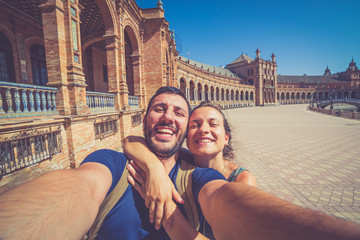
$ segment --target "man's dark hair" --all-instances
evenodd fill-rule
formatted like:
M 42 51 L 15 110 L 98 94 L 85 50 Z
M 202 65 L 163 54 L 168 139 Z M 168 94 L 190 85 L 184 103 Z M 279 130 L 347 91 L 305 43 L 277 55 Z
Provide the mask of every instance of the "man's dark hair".
M 185 94 L 179 89 L 174 87 L 168 86 L 163 86 L 165 87 L 160 87 L 152 97 L 150 100 L 146 111 L 145 118 L 147 117 L 149 110 L 155 97 L 156 97 L 161 94 L 167 93 L 168 94 L 172 94 L 181 96 L 185 101 L 187 103 L 188 109 L 189 114 L 190 112 L 190 105 L 187 99 L 186 98 Z

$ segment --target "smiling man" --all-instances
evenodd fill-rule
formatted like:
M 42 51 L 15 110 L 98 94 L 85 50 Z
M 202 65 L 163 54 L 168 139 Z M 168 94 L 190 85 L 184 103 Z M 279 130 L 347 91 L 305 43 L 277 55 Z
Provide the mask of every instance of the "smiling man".
M 190 107 L 185 99 L 179 99 L 179 95 L 171 94 L 162 94 L 160 95 L 156 95 L 150 102 L 144 120 L 144 132 L 146 144 L 159 158 L 171 158 L 176 154 L 182 145 L 186 135 L 187 126 Z
M 179 155 L 179 150 L 186 136 L 190 107 L 183 94 L 180 90 L 172 87 L 161 87 L 150 100 L 144 119 L 144 132 L 146 143 L 149 148 L 159 159 L 170 178 L 175 180 L 182 159 Z M 149 215 L 144 200 L 135 189 L 129 186 L 124 193 L 121 198 L 112 209 L 104 220 L 103 225 L 98 234 L 96 239 L 116 240 L 121 236 L 121 239 L 142 239 L 146 238 L 155 239 L 167 239 L 169 238 L 163 228 L 157 229 L 159 226 L 155 228 L 153 224 L 149 222 Z M 89 155 L 83 162 L 80 168 L 89 166 L 97 168 L 105 166 L 108 170 L 106 180 L 100 180 L 110 187 L 108 193 L 113 190 L 123 173 L 126 163 L 125 155 L 111 150 L 99 150 Z M 204 185 L 213 180 L 220 180 L 224 182 L 224 177 L 219 173 L 212 169 L 205 169 L 197 168 L 193 174 L 193 179 L 194 195 L 198 196 L 200 191 Z M 161 209 L 155 209 L 155 205 L 149 206 L 151 212 Z M 103 191 L 98 198 L 104 198 Z M 111 175 L 111 183 L 106 182 Z
M 92 225 L 100 207 L 105 198 L 114 188 L 125 171 L 126 156 L 122 153 L 104 149 L 91 153 L 77 169 L 54 171 L 0 195 L 0 239 L 81 239 Z M 192 173 L 192 188 L 195 201 L 203 213 L 206 219 L 212 225 L 216 239 L 356 239 L 360 239 L 360 231 L 357 225 L 327 216 L 293 205 L 253 187 L 237 183 L 228 183 L 220 173 L 212 169 L 196 168 Z M 161 87 L 150 100 L 144 121 L 144 131 L 148 146 L 160 159 L 153 164 L 162 164 L 167 175 L 174 182 L 178 173 L 179 166 L 184 159 L 178 151 L 186 134 L 190 107 L 183 93 L 178 89 L 171 87 Z M 162 207 L 157 207 L 151 202 L 149 206 L 134 188 L 129 186 L 106 217 L 96 239 L 170 239 L 164 229 L 157 230 L 160 219 L 156 219 L 155 227 L 150 219 L 153 212 L 163 211 Z M 188 229 L 183 228 L 181 235 L 169 233 L 174 239 L 194 239 L 202 236 L 190 234 L 187 238 Z M 178 213 L 173 209 L 168 209 L 164 206 L 165 216 Z

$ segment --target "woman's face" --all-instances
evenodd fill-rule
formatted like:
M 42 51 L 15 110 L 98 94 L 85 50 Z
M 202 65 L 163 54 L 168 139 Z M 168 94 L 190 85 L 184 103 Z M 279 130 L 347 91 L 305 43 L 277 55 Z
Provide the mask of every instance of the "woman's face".
M 190 151 L 196 156 L 205 157 L 205 156 L 216 157 L 220 152 L 221 156 L 225 145 L 227 145 L 228 141 L 229 135 L 225 132 L 223 119 L 222 114 L 215 109 L 211 107 L 202 107 L 197 109 L 191 114 L 189 122 L 189 127 L 187 137 L 187 145 Z

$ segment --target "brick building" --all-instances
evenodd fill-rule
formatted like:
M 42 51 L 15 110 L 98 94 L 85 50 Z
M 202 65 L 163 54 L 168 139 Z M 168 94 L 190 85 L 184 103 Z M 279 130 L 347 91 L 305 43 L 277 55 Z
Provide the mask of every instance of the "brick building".
M 334 74 L 333 75 L 328 67 L 325 70 L 324 75 L 316 76 L 309 76 L 305 75 L 301 76 L 291 76 L 279 75 L 277 78 L 278 82 L 277 95 L 277 102 L 280 104 L 286 104 L 311 103 L 333 99 L 342 100 L 360 99 L 360 71 L 357 67 L 355 62 L 352 60 L 349 64 L 349 66 L 346 71 Z
M 295 101 L 282 101 L 280 96 L 302 91 L 301 83 L 283 81 L 278 85 L 278 77 L 282 80 L 284 76 L 277 76 L 277 66 L 274 53 L 271 60 L 262 60 L 257 48 L 255 60 L 243 54 L 224 68 L 214 67 L 179 56 L 173 32 L 165 18 L 162 2 L 159 0 L 154 8 L 145 9 L 139 8 L 134 0 L 0 0 L 0 13 L 2 17 L 0 24 L 0 192 L 4 191 L 50 170 L 76 167 L 90 152 L 103 148 L 122 150 L 121 139 L 130 134 L 142 135 L 142 119 L 148 100 L 159 87 L 168 85 L 180 88 L 193 106 L 204 100 L 211 100 L 226 108 L 246 107 L 280 103 L 295 103 Z M 339 82 L 351 90 L 348 95 L 359 98 L 359 73 L 355 80 L 347 81 L 354 73 L 345 73 L 333 82 Z M 309 92 L 314 92 L 314 82 L 306 85 Z M 352 65 L 350 72 L 357 70 L 356 65 Z

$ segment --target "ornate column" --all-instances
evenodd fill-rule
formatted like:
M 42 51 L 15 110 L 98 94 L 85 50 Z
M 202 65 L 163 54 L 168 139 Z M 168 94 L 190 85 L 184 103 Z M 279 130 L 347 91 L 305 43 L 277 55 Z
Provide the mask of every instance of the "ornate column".
M 106 35 L 104 36 L 106 43 L 107 69 L 108 67 L 108 81 L 109 93 L 111 93 L 115 94 L 114 106 L 117 111 L 122 110 L 121 106 L 123 106 L 123 102 L 121 98 L 122 87 L 120 83 L 120 79 L 119 46 L 119 37 L 113 34 L 111 35 Z M 127 93 L 127 86 L 125 82 L 126 91 Z
M 186 87 L 185 91 L 186 89 L 185 95 L 186 93 L 186 99 L 189 100 L 190 100 L 190 91 L 189 87 Z
M 82 65 L 80 30 L 80 9 L 77 1 L 71 0 L 63 1 L 57 0 L 53 1 L 46 1 L 40 5 L 42 13 L 42 17 L 45 47 L 49 83 L 46 85 L 59 88 L 56 98 L 56 103 L 57 109 L 60 115 L 81 115 L 88 114 L 89 110 L 86 101 L 86 85 Z
M 121 10 L 117 13 L 119 14 L 120 22 L 119 27 L 120 37 L 119 41 L 120 41 L 119 45 L 122 48 L 118 50 L 120 56 L 118 56 L 119 62 L 119 74 L 118 78 L 119 90 L 119 110 L 129 110 L 130 108 L 128 97 L 128 92 L 129 94 L 126 78 L 126 71 L 125 50 L 124 29 L 123 23 L 124 13 L 124 11 L 122 7 Z

